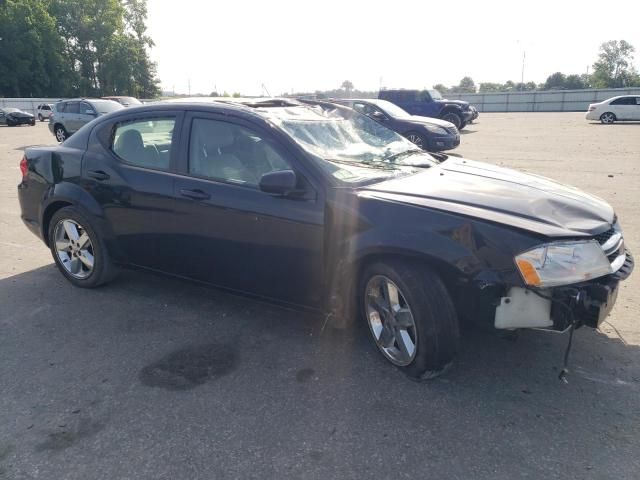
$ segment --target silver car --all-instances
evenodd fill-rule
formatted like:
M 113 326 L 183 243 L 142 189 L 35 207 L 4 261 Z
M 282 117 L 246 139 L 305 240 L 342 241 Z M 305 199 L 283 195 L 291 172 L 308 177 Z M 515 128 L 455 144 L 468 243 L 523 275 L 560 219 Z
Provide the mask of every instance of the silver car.
M 120 103 L 111 100 L 95 99 L 72 99 L 55 103 L 53 113 L 49 118 L 49 129 L 59 142 L 62 142 L 85 125 L 97 117 L 124 108 Z

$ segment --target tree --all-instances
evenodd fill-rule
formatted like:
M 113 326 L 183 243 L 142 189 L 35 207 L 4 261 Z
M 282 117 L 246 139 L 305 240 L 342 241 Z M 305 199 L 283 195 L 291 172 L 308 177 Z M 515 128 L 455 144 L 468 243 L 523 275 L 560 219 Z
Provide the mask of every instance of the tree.
M 347 97 L 349 97 L 354 89 L 354 86 L 352 82 L 348 80 L 346 80 L 342 82 L 341 87 L 345 92 Z
M 503 91 L 504 89 L 504 85 L 500 83 L 486 82 L 484 82 L 479 84 L 479 92 L 483 93 L 486 92 L 496 92 Z
M 583 76 L 575 74 L 571 74 L 566 76 L 565 83 L 564 85 L 566 89 L 583 89 L 588 87 L 583 79 Z
M 592 85 L 598 88 L 616 88 L 628 86 L 636 81 L 638 74 L 632 65 L 633 55 L 635 50 L 633 46 L 624 40 L 617 41 L 612 40 L 601 44 L 598 58 L 593 65 Z
M 151 38 L 146 35 L 146 0 L 4 0 L 0 5 L 0 36 L 3 40 L 0 46 L 0 95 L 23 96 L 101 96 L 110 94 L 131 95 L 150 99 L 159 93 L 156 65 L 149 58 L 148 51 L 153 45 Z
M 559 72 L 555 72 L 548 77 L 545 82 L 544 87 L 545 90 L 562 89 L 566 88 L 565 83 L 566 85 L 566 77 L 563 73 Z
M 53 91 L 63 92 L 69 79 L 64 67 L 62 55 L 63 43 L 57 33 L 55 20 L 46 9 L 47 4 L 41 0 L 5 0 L 0 6 L 0 78 L 0 96 L 26 97 L 35 96 L 47 96 Z
M 437 84 L 432 87 L 432 88 L 438 91 L 442 94 L 448 93 L 449 91 L 449 90 L 445 85 L 441 84 Z
M 461 80 L 457 88 L 460 93 L 475 93 L 476 91 L 476 86 L 472 78 L 468 76 L 464 76 Z

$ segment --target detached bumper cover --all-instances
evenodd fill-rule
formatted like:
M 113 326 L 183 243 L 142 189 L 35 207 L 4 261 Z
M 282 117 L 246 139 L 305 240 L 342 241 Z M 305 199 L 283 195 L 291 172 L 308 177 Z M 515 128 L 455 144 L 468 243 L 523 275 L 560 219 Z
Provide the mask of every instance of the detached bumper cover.
M 596 328 L 604 321 L 611 311 L 617 299 L 619 283 L 627 278 L 632 272 L 634 268 L 634 260 L 630 250 L 625 250 L 625 263 L 614 273 L 582 284 L 559 287 L 540 292 L 540 296 L 530 290 L 516 287 L 510 289 L 507 296 L 501 298 L 495 314 L 494 325 L 498 329 L 531 328 L 546 328 L 559 331 L 564 331 L 574 322 L 579 326 L 585 326 Z

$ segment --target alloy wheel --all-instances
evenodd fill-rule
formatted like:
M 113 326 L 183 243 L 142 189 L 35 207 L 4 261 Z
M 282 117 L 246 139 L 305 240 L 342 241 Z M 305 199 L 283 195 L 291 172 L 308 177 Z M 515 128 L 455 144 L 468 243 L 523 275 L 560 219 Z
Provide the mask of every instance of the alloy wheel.
M 614 115 L 611 113 L 604 113 L 601 117 L 601 119 L 602 123 L 609 124 L 614 123 L 615 119 Z
M 60 142 L 64 142 L 62 141 L 66 140 L 66 134 L 65 130 L 61 127 L 57 127 L 59 128 L 56 128 L 55 133 L 56 139 Z
M 69 219 L 62 219 L 56 225 L 54 232 L 55 249 L 57 257 L 61 264 L 69 274 L 75 278 L 82 279 L 89 277 L 94 269 L 95 262 L 93 245 L 86 230 L 76 221 Z
M 404 295 L 395 283 L 385 276 L 381 275 L 376 275 L 369 280 L 365 289 L 365 311 L 370 330 L 379 349 L 391 362 L 399 366 L 409 365 L 415 357 L 417 351 L 418 341 L 416 325 L 413 315 Z
M 419 135 L 411 133 L 406 138 L 420 148 L 423 148 L 423 141 L 421 137 Z

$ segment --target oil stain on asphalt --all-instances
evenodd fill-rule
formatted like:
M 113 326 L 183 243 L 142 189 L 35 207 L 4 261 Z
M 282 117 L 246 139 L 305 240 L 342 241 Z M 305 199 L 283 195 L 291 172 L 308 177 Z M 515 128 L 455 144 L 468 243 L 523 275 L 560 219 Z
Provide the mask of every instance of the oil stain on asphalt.
M 188 390 L 203 384 L 210 380 L 226 375 L 235 369 L 237 361 L 237 355 L 234 349 L 226 345 L 208 344 L 190 347 L 173 352 L 142 369 L 139 375 L 140 381 L 146 386 L 164 388 L 170 390 Z

